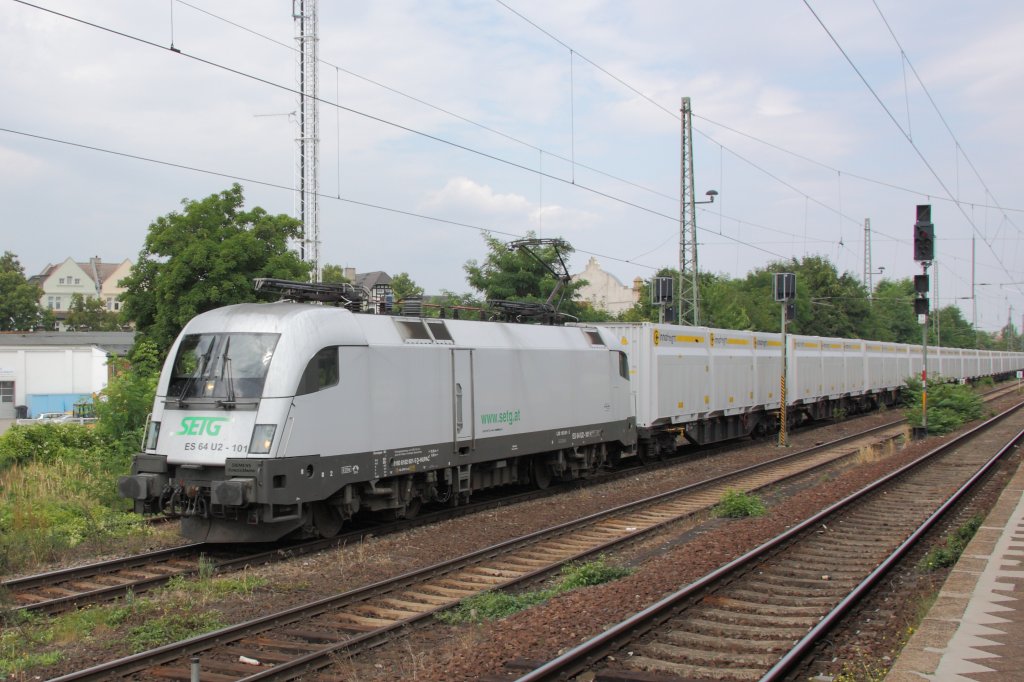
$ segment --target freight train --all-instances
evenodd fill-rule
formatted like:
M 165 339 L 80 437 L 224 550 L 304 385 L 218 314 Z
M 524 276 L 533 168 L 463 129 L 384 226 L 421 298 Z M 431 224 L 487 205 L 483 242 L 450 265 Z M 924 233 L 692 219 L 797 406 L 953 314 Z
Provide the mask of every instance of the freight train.
M 198 315 L 181 332 L 165 361 L 141 452 L 134 457 L 131 474 L 118 480 L 120 495 L 133 500 L 136 512 L 180 515 L 182 535 L 200 542 L 257 542 L 337 534 L 345 522 L 361 512 L 394 518 L 412 517 L 424 503 L 461 504 L 476 490 L 524 482 L 542 488 L 554 481 L 582 478 L 625 457 L 658 458 L 686 442 L 701 444 L 773 431 L 780 417 L 781 335 L 646 323 L 554 326 L 352 313 L 342 308 L 283 301 L 229 306 Z M 787 412 L 790 424 L 894 403 L 906 377 L 921 372 L 921 347 L 892 343 L 788 335 Z M 1024 354 L 931 348 L 928 372 L 961 380 L 1006 374 L 1024 368 Z

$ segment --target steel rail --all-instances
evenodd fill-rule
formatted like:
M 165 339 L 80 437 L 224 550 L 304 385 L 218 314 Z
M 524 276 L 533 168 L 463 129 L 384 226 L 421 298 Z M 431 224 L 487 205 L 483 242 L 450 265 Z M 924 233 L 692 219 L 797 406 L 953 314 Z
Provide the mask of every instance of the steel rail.
M 449 571 L 458 566 L 476 563 L 519 546 L 529 545 L 552 535 L 563 534 L 604 519 L 651 505 L 747 474 L 794 460 L 893 428 L 893 423 L 888 423 L 720 475 L 599 512 L 482 549 L 464 556 L 310 603 L 165 646 L 56 678 L 55 682 L 66 682 L 109 678 L 113 674 L 124 675 L 200 652 L 224 642 L 234 641 L 251 634 L 323 613 L 343 603 L 364 599 L 378 591 L 399 587 Z M 287 679 L 295 669 L 303 669 L 329 657 L 338 650 L 369 643 L 395 628 L 409 625 L 412 621 L 402 621 L 380 631 L 358 635 L 306 655 L 244 679 L 248 680 Z M 587 549 L 564 561 L 575 560 L 601 552 L 609 547 L 634 538 L 673 521 L 669 520 Z M 553 567 L 544 567 L 507 583 L 504 587 L 532 580 L 551 571 Z M 829 463 L 825 462 L 791 475 L 798 477 Z M 446 606 L 424 613 L 423 617 L 429 616 Z
M 822 510 L 800 523 L 673 593 L 535 669 L 517 678 L 516 682 L 536 682 L 553 679 L 569 671 L 578 672 L 584 661 L 599 660 L 620 641 L 629 640 L 632 631 L 674 608 L 702 590 L 735 573 L 740 569 L 764 557 L 773 550 L 795 539 L 806 531 L 817 526 L 826 518 L 883 487 L 895 479 L 931 460 L 936 456 L 1008 417 L 1022 407 L 1024 403 L 1018 404 L 976 426 L 946 443 L 936 447 L 913 461 L 886 475 L 869 485 Z
M 1012 438 L 991 458 L 890 555 L 843 599 L 761 678 L 760 682 L 773 682 L 779 680 L 802 660 L 820 640 L 827 633 L 857 604 L 867 595 L 877 582 L 903 558 L 945 515 L 952 508 L 1013 448 L 1024 438 L 1024 428 Z

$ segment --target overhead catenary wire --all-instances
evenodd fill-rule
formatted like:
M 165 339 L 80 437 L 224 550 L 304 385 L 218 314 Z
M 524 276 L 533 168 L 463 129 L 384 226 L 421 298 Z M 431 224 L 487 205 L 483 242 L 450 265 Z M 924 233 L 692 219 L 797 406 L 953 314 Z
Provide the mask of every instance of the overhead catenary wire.
M 987 242 L 970 215 L 966 212 L 946 183 L 909 134 L 902 126 L 871 84 L 819 15 L 810 4 L 809 0 L 803 0 L 804 4 L 808 9 L 850 66 L 895 126 L 902 134 L 928 170 L 944 191 L 954 202 L 961 214 L 971 227 L 975 233 L 982 237 L 983 242 L 988 246 L 993 256 L 1002 268 L 1007 276 L 1011 279 L 1010 273 L 997 251 Z
M 424 133 L 420 131 L 402 126 L 398 126 L 399 128 L 418 135 L 422 135 L 446 144 L 450 144 L 459 148 L 475 154 L 480 154 L 486 157 L 502 163 L 509 163 L 514 166 L 528 172 L 538 172 L 533 169 L 519 164 L 511 163 L 504 159 L 461 145 L 456 144 L 442 138 Z M 623 202 L 626 204 L 635 208 L 649 212 L 674 221 L 677 219 L 675 215 L 670 216 L 647 208 L 634 202 Z M 391 125 L 398 125 L 388 121 L 387 121 L 378 117 L 374 117 L 359 111 L 344 107 L 340 107 L 335 111 L 348 111 L 356 115 L 367 116 L 384 124 Z M 723 237 L 737 244 L 757 248 L 755 242 L 751 242 L 730 237 L 727 235 L 723 235 Z M 595 191 L 596 193 L 614 201 L 621 201 L 621 199 L 610 194 L 599 192 L 583 185 L 576 185 L 587 191 Z M 276 87 L 283 87 L 279 85 L 237 70 L 227 69 L 243 76 L 260 80 Z M 547 177 L 558 182 L 572 182 L 556 176 L 548 174 L 539 174 L 538 176 L 541 183 L 545 177 Z M 213 62 L 196 57 L 192 55 L 183 55 L 219 68 L 227 68 Z M 775 257 L 782 258 L 787 258 L 780 254 L 764 249 L 759 249 Z M 739 224 L 753 225 L 757 227 L 765 227 L 763 226 L 758 226 L 752 223 L 745 221 L 730 218 L 728 219 L 735 220 Z M 620 262 L 633 262 L 629 260 L 618 258 L 610 259 Z M 545 152 L 538 147 L 533 147 L 537 149 L 539 154 L 543 155 Z M 481 228 L 477 226 L 468 226 L 474 229 L 486 230 L 486 228 Z M 422 216 L 428 219 L 434 220 L 436 218 L 429 216 Z M 423 215 L 409 212 L 404 212 L 409 215 Z M 21 2 L 23 4 L 34 7 L 36 7 L 30 3 Z M 456 221 L 445 221 L 441 219 L 442 222 L 449 222 L 456 225 Z M 291 88 L 283 88 L 291 92 L 296 92 Z M 808 200 L 810 200 L 809 195 L 801 193 Z M 782 234 L 790 234 L 780 230 L 775 230 Z M 330 102 L 325 103 L 332 106 L 336 103 Z M 226 177 L 235 177 L 225 174 L 220 174 Z M 384 210 L 392 210 L 386 207 L 380 207 Z M 101 28 L 104 30 L 110 30 L 103 27 L 97 26 L 97 28 Z M 709 232 L 704 228 L 700 228 L 703 232 Z M 287 188 L 282 186 L 281 189 L 286 189 L 290 190 L 293 188 Z M 126 36 L 125 37 L 136 39 L 134 36 Z M 353 203 L 362 203 L 351 200 L 346 201 L 353 201 Z M 907 241 L 891 238 L 897 241 Z M 165 48 L 159 45 L 154 45 L 157 47 Z M 577 164 L 581 167 L 586 167 L 581 164 Z M 479 125 L 474 122 L 469 121 L 475 125 Z M 587 251 L 580 250 L 583 254 Z M 81 22 L 87 24 L 90 22 Z M 264 185 L 269 183 L 260 183 Z M 141 41 L 145 43 L 149 41 Z M 726 149 L 723 145 L 722 149 Z M 772 228 L 764 228 L 768 230 Z M 762 244 L 765 242 L 757 242 Z M 74 19 L 77 21 L 82 21 L 80 20 Z M 73 17 L 67 17 L 73 19 Z M 729 150 L 731 154 L 733 152 Z M 403 212 L 399 210 L 398 212 Z
M 230 173 L 105 148 L 4 127 L 0 127 L 1 132 L 86 150 L 187 171 L 205 174 L 245 183 L 293 192 L 294 188 L 288 185 Z M 473 230 L 481 233 L 494 234 L 521 240 L 525 235 L 427 214 L 346 197 L 321 193 L 319 197 L 363 207 Z M 576 252 L 601 258 L 610 261 L 624 263 L 654 271 L 661 270 L 660 266 L 654 266 L 642 263 L 635 259 L 628 259 L 574 247 Z
M 530 173 L 536 173 L 545 178 L 577 188 L 586 192 L 667 220 L 678 223 L 678 216 L 671 215 L 577 182 L 573 182 L 554 174 L 541 172 L 526 165 L 502 158 L 494 154 L 480 150 L 365 112 L 327 100 L 322 97 L 316 97 L 318 102 L 390 127 L 440 143 Z M 171 51 L 169 48 L 149 40 L 47 8 L 41 7 L 23 0 L 13 0 L 18 3 L 103 31 L 164 51 Z M 296 89 L 190 53 L 180 49 L 174 49 L 173 54 L 294 94 L 299 94 Z M 763 248 L 753 243 L 723 235 L 742 245 L 778 258 L 785 259 L 784 255 Z
M 343 68 L 328 61 L 320 60 L 325 64 L 354 77 L 491 133 L 538 151 L 541 159 L 545 153 L 570 164 L 572 176 L 569 184 L 575 184 L 575 168 L 578 166 L 625 184 L 673 201 L 677 198 L 606 172 L 577 162 L 575 158 L 575 113 L 571 112 L 571 140 L 572 152 L 570 158 L 540 148 L 533 144 L 377 81 Z M 572 65 L 575 57 L 580 57 L 600 71 L 678 120 L 678 114 L 664 107 L 621 78 L 579 53 L 565 42 L 524 15 L 500 0 L 495 1 L 570 52 L 570 90 L 574 90 L 572 83 Z M 849 250 L 842 242 L 842 220 L 848 220 L 859 225 L 861 220 L 843 215 L 841 207 L 837 210 L 826 203 L 813 197 L 764 168 L 718 142 L 705 132 L 698 130 L 699 134 L 772 180 L 830 212 L 836 213 L 840 219 L 840 239 L 837 248 Z M 712 124 L 840 175 L 843 171 L 708 118 L 697 116 Z M 208 16 L 287 49 L 295 51 L 294 47 L 183 0 L 170 0 L 176 1 Z M 933 199 L 929 194 L 852 173 L 846 173 L 848 177 Z M 909 245 L 909 240 L 892 236 L 876 229 L 880 236 Z M 939 200 L 956 201 L 942 197 L 934 197 Z M 542 172 L 542 162 L 537 168 Z
M 572 50 L 582 59 L 593 65 L 597 69 L 656 107 L 667 114 L 678 120 L 679 116 L 676 112 L 670 110 L 654 100 L 641 91 L 630 84 L 623 79 L 597 64 L 583 55 L 576 49 L 571 46 L 565 41 L 559 38 L 522 13 L 509 6 L 504 0 L 494 0 L 500 5 L 563 47 Z M 965 202 L 961 202 L 958 197 L 949 192 L 945 184 L 917 146 L 911 143 L 917 153 L 936 179 L 947 193 L 948 197 L 934 197 L 935 198 L 954 203 L 960 211 L 963 216 L 975 231 L 979 232 L 971 217 L 966 214 L 963 207 L 967 205 L 972 207 L 978 205 Z M 743 156 L 731 150 L 728 150 L 738 158 L 748 164 L 797 193 L 832 211 L 836 212 L 839 216 L 841 221 L 845 219 L 860 225 L 860 220 L 842 214 L 842 209 L 833 209 L 788 183 L 783 181 L 747 159 Z M 745 136 L 750 139 L 791 155 L 795 157 L 822 167 L 830 169 L 837 173 L 841 173 L 841 171 L 825 164 L 823 164 L 803 155 L 792 152 L 781 147 L 765 141 L 760 138 L 741 132 L 733 128 L 726 126 L 721 126 L 734 132 Z M 854 177 L 870 182 L 874 182 L 897 189 L 910 192 L 922 197 L 926 197 L 930 200 L 932 197 L 931 193 L 922 192 L 911 190 L 887 183 L 877 181 L 854 174 L 849 174 Z M 874 91 L 849 57 L 842 49 L 837 40 L 829 33 L 833 40 L 837 46 L 847 59 L 875 97 L 884 108 L 884 104 Z M 992 249 L 993 255 L 1008 276 L 1009 271 L 994 249 Z M 702 131 L 697 132 L 706 137 L 713 142 L 723 148 L 726 147 Z M 907 243 L 908 240 L 896 238 L 886 234 L 882 231 L 876 230 L 880 234 L 902 242 Z M 841 249 L 845 247 L 841 234 L 837 248 Z M 816 13 L 815 16 L 828 33 L 827 28 Z M 890 112 L 886 109 L 893 121 L 900 127 Z M 803 0 L 813 14 L 814 12 L 806 0 Z M 703 117 L 702 118 L 716 125 L 722 125 Z M 986 185 L 986 195 L 990 197 L 992 196 Z M 1004 211 L 1004 219 L 1008 219 Z
M 383 83 L 327 61 L 321 61 L 341 72 L 493 134 L 570 164 L 574 180 L 575 168 L 579 167 L 672 201 L 678 201 L 678 197 L 672 196 L 580 162 L 575 157 L 575 130 L 571 131 L 572 152 L 570 158 L 539 147 L 534 144 Z M 664 107 L 627 82 L 590 59 L 582 55 L 568 44 L 503 2 L 498 3 L 569 51 L 571 72 L 573 59 L 580 58 L 628 89 L 678 120 L 678 113 Z M 836 209 L 789 183 L 760 165 L 722 144 L 709 134 L 698 129 L 697 133 L 779 184 L 830 212 L 837 213 Z M 694 116 L 723 129 L 835 173 L 842 172 L 833 167 L 706 117 Z M 202 13 L 272 43 L 290 50 L 295 48 L 236 22 L 194 5 L 184 0 L 172 0 Z M 849 177 L 919 196 L 927 196 L 926 192 L 911 189 L 853 173 L 842 171 Z M 839 217 L 859 225 L 859 219 L 843 215 L 840 210 Z M 905 243 L 910 241 L 880 232 L 880 234 Z M 574 128 L 575 116 L 573 112 L 570 118 Z

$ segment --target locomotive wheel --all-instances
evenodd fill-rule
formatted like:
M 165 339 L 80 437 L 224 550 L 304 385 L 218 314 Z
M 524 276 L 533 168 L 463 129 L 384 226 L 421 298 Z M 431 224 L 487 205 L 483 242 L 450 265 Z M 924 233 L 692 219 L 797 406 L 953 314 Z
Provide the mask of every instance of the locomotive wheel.
M 406 519 L 413 519 L 417 517 L 422 507 L 422 501 L 420 497 L 415 497 L 407 503 L 403 516 Z
M 312 505 L 312 509 L 313 519 L 318 532 L 321 537 L 328 538 L 335 537 L 340 531 L 343 524 L 343 520 L 341 516 L 331 505 L 321 502 Z
M 552 475 L 543 455 L 537 455 L 532 458 L 531 462 L 530 475 L 531 481 L 539 490 L 544 490 L 549 487 L 552 480 Z

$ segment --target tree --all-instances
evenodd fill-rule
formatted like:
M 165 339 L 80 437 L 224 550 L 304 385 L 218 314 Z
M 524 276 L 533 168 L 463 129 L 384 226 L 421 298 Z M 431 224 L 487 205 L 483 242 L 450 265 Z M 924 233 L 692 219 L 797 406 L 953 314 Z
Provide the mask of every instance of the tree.
M 52 325 L 52 314 L 40 307 L 39 302 L 43 292 L 39 287 L 27 281 L 22 267 L 16 255 L 8 250 L 0 258 L 0 331 L 19 331 L 30 330 L 39 325 Z
M 141 335 L 152 340 L 161 352 L 166 351 L 187 321 L 199 313 L 226 305 L 257 300 L 252 284 L 253 278 L 264 277 L 306 281 L 310 269 L 288 245 L 288 240 L 302 237 L 301 222 L 284 214 L 273 216 L 258 207 L 243 212 L 243 189 L 237 182 L 229 189 L 199 201 L 183 200 L 184 211 L 170 213 L 155 220 L 151 225 L 137 262 L 123 284 L 127 290 L 122 295 L 124 317 L 134 322 Z
M 483 236 L 489 251 L 482 265 L 472 258 L 464 266 L 470 286 L 482 294 L 486 300 L 505 300 L 521 302 L 544 303 L 558 282 L 549 269 L 560 271 L 559 256 L 566 259 L 574 250 L 569 246 L 560 250 L 550 246 L 532 246 L 528 250 L 515 248 L 486 233 Z M 582 281 L 567 282 L 553 304 L 557 304 L 561 300 L 559 311 L 576 317 L 587 316 L 579 302 L 574 301 L 578 290 L 586 283 Z M 535 238 L 534 232 L 527 232 L 527 239 Z
M 884 341 L 917 344 L 921 343 L 921 328 L 917 321 L 913 300 L 915 296 L 913 280 L 908 278 L 897 280 L 882 280 L 876 287 L 871 309 L 877 333 L 873 338 Z
M 325 264 L 322 269 L 321 274 L 321 282 L 331 284 L 338 284 L 351 283 L 349 279 L 344 274 L 344 270 L 341 265 L 329 264 Z
M 66 325 L 71 329 L 78 331 L 116 331 L 120 329 L 119 315 L 106 309 L 103 301 L 95 297 L 85 297 L 77 293 L 72 295 L 71 303 L 66 321 Z
M 134 345 L 126 358 L 109 358 L 114 376 L 102 392 L 95 406 L 98 419 L 95 428 L 97 435 L 105 439 L 117 453 L 125 457 L 138 450 L 148 416 L 152 410 L 153 402 L 161 368 L 160 353 L 152 341 L 140 338 Z
M 401 301 L 406 298 L 410 297 L 423 296 L 424 292 L 423 288 L 416 284 L 405 271 L 393 276 L 391 280 L 391 287 L 395 297 L 396 301 Z
M 726 276 L 715 275 L 708 273 L 700 273 L 700 321 L 702 325 L 726 329 L 747 330 L 751 329 L 752 321 L 745 305 L 741 281 L 731 279 Z
M 959 308 L 953 304 L 932 312 L 933 318 L 937 318 L 938 324 L 930 324 L 929 343 L 945 347 L 960 348 L 977 348 L 977 336 L 972 326 L 963 316 Z
M 650 322 L 658 322 L 661 316 L 660 307 L 652 304 L 651 297 L 651 279 L 646 279 L 642 283 L 638 301 L 629 309 L 619 314 L 617 320 L 621 322 L 632 323 L 649 321 Z M 673 296 L 679 296 L 676 286 L 679 280 L 679 271 L 671 268 L 662 268 L 652 277 L 666 277 L 672 279 L 673 285 Z M 664 322 L 673 323 L 678 319 L 672 313 L 672 303 L 668 302 L 665 306 Z
M 790 261 L 772 263 L 764 268 L 751 272 L 738 288 L 737 297 L 741 302 L 741 310 L 751 321 L 750 328 L 759 331 L 778 331 L 781 323 L 781 304 L 773 299 L 773 274 L 777 272 L 791 272 L 797 275 L 796 319 L 786 327 L 792 333 L 832 337 L 867 338 L 869 307 L 866 291 L 861 283 L 849 273 L 839 275 L 832 263 L 820 256 L 810 256 L 800 260 L 795 258 Z
M 391 278 L 391 286 L 395 301 L 395 310 L 401 313 L 404 309 L 404 301 L 409 298 L 424 296 L 424 289 L 415 283 L 407 272 L 401 272 Z

